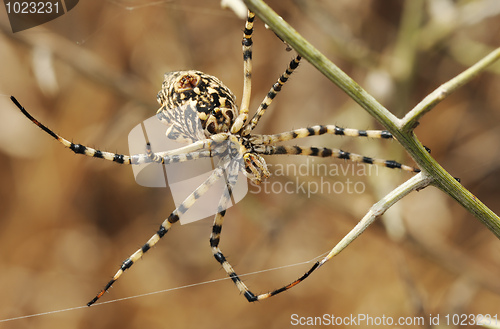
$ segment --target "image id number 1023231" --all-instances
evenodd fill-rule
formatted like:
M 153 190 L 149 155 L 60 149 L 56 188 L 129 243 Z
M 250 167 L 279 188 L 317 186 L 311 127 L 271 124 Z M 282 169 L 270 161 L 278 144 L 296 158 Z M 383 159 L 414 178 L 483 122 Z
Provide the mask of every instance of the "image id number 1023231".
M 54 2 L 46 1 L 35 2 L 35 1 L 30 2 L 22 1 L 23 2 L 18 1 L 8 1 L 4 3 L 8 14 L 51 14 L 55 13 L 58 14 L 61 10 L 59 1 L 52 1 Z

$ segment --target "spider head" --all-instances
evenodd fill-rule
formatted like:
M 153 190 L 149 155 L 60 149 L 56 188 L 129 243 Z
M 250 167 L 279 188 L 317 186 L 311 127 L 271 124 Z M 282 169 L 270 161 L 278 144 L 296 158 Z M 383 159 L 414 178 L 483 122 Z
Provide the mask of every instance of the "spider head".
M 238 114 L 238 110 L 235 101 L 235 96 L 219 79 L 199 71 L 190 70 L 188 71 L 176 71 L 165 74 L 162 89 L 157 95 L 157 99 L 161 106 L 157 113 L 159 115 L 168 113 L 162 113 L 173 109 L 189 105 L 196 108 L 202 127 L 207 138 L 212 135 L 224 132 L 228 132 Z

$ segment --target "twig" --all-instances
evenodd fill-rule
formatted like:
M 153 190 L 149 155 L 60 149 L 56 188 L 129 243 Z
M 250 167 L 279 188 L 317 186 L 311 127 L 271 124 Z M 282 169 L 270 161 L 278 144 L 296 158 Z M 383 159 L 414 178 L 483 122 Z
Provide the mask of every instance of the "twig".
M 454 78 L 443 84 L 426 97 L 409 112 L 404 117 L 401 121 L 401 127 L 403 131 L 411 131 L 417 123 L 420 118 L 434 107 L 445 98 L 460 87 L 466 84 L 489 66 L 500 58 L 500 48 L 497 48 L 485 57 L 469 68 Z
M 500 218 L 471 193 L 461 185 L 433 159 L 413 133 L 413 129 L 419 118 L 452 91 L 465 84 L 500 56 L 500 50 L 495 51 L 457 77 L 446 84 L 446 89 L 441 89 L 430 95 L 421 104 L 427 106 L 422 106 L 420 110 L 412 110 L 406 119 L 400 120 L 385 108 L 338 67 L 331 62 L 261 0 L 244 0 L 247 6 L 282 39 L 286 42 L 317 69 L 346 93 L 391 132 L 426 174 L 433 179 L 433 184 L 456 200 L 460 204 L 477 218 L 500 239 Z M 415 116 L 416 119 L 407 119 Z
M 425 173 L 421 172 L 405 182 L 392 191 L 371 207 L 367 213 L 347 235 L 338 243 L 324 259 L 320 261 L 320 266 L 338 254 L 360 235 L 370 225 L 379 217 L 383 214 L 393 205 L 398 201 L 413 191 L 421 189 L 427 186 L 432 180 Z

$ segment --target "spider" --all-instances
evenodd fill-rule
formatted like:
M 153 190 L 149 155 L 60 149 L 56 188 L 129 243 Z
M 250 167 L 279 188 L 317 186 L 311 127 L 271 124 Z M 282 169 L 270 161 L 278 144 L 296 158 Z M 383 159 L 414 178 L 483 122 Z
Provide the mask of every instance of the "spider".
M 325 263 L 329 258 L 318 261 L 304 274 L 294 281 L 280 288 L 261 294 L 253 294 L 235 272 L 219 248 L 223 220 L 239 173 L 243 173 L 254 183 L 259 184 L 270 175 L 269 171 L 263 156 L 272 155 L 301 155 L 321 157 L 330 157 L 394 168 L 416 173 L 421 170 L 397 162 L 372 158 L 336 149 L 327 148 L 274 145 L 280 142 L 324 134 L 387 139 L 393 138 L 390 132 L 383 130 L 360 130 L 340 127 L 333 125 L 318 125 L 270 135 L 251 134 L 273 100 L 299 64 L 301 56 L 297 55 L 289 64 L 286 70 L 272 87 L 261 103 L 253 117 L 249 121 L 249 108 L 251 89 L 252 57 L 252 37 L 255 14 L 249 11 L 245 25 L 242 43 L 244 66 L 244 81 L 241 105 L 237 108 L 235 96 L 219 79 L 199 71 L 178 71 L 165 74 L 161 90 L 156 98 L 161 106 L 157 113 L 157 118 L 169 126 L 166 133 L 168 138 L 190 143 L 186 146 L 174 150 L 154 153 L 148 142 L 145 154 L 125 155 L 102 151 L 79 144 L 73 143 L 57 134 L 37 120 L 12 96 L 11 99 L 24 115 L 41 129 L 75 153 L 111 161 L 121 164 L 170 163 L 217 156 L 219 160 L 216 168 L 205 181 L 188 196 L 161 224 L 158 230 L 145 244 L 126 259 L 113 277 L 105 286 L 87 305 L 91 306 L 139 259 L 161 239 L 179 219 L 216 181 L 224 179 L 226 188 L 219 201 L 210 236 L 210 246 L 214 257 L 220 264 L 246 299 L 251 302 L 265 299 L 292 288 L 305 279 L 315 270 Z M 201 123 L 201 128 L 196 128 L 197 123 Z

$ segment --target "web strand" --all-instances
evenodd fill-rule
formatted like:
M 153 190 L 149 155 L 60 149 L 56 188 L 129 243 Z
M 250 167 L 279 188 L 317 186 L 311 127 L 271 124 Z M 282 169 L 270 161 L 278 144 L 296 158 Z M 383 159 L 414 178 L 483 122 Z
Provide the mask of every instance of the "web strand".
M 192 284 L 185 285 L 167 289 L 126 297 L 100 302 L 92 306 L 92 308 L 99 306 L 138 298 L 145 297 L 187 288 L 209 284 L 232 279 L 229 277 L 225 277 L 223 278 L 215 279 Z M 85 305 L 80 306 L 57 310 L 10 318 L 6 319 L 0 319 L 0 323 L 8 322 L 25 319 L 37 317 L 54 314 L 82 309 L 87 309 L 89 308 Z M 309 260 L 292 264 L 280 266 L 278 267 L 251 272 L 239 275 L 241 277 L 249 276 L 278 270 L 307 264 L 314 262 L 328 253 L 326 252 Z

